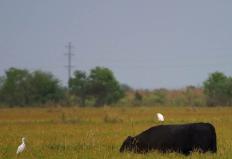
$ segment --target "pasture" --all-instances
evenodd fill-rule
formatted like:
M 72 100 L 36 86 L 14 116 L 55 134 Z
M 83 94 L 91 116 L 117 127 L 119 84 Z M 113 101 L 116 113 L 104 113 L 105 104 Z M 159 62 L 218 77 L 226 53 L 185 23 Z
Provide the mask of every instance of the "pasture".
M 197 108 L 193 109 L 185 107 L 122 107 L 82 108 L 74 107 L 68 108 L 49 108 L 4 108 L 0 109 L 0 159 L 12 159 L 16 158 L 29 159 L 123 159 L 154 159 L 152 158 L 167 159 L 187 158 L 196 159 L 228 159 L 232 158 L 232 108 L 226 107 L 204 108 Z M 218 151 L 217 154 L 206 153 L 202 154 L 195 152 L 188 156 L 176 153 L 169 153 L 165 154 L 155 151 L 147 154 L 119 153 L 119 149 L 124 139 L 129 135 L 133 136 L 152 126 L 160 124 L 155 117 L 156 112 L 162 112 L 166 118 L 163 124 L 197 122 L 210 122 L 216 127 Z M 21 137 L 26 137 L 26 150 L 20 156 L 16 157 L 16 151 L 17 147 L 21 142 Z

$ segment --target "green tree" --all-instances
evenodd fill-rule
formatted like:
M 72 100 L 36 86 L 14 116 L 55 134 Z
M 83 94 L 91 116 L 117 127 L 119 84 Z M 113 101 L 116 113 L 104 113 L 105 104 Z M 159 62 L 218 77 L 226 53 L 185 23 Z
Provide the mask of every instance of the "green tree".
M 28 71 L 27 70 L 12 68 L 11 68 L 4 73 L 6 74 L 4 82 L 2 84 L 0 95 L 3 103 L 6 103 L 11 106 L 18 105 L 25 105 L 29 103 L 29 95 L 30 95 L 28 91 L 30 87 L 28 80 L 30 77 L 30 75 Z
M 27 70 L 14 68 L 11 68 L 5 72 L 5 78 L 2 84 L 0 91 L 0 98 L 2 102 L 8 105 L 12 106 L 16 105 L 21 106 L 37 104 L 44 104 L 48 102 L 57 102 L 64 98 L 64 93 L 63 88 L 59 85 L 59 81 L 51 74 L 40 71 L 36 71 L 32 73 L 28 72 Z
M 40 104 L 44 104 L 48 102 L 56 103 L 64 99 L 64 90 L 61 86 L 58 79 L 57 79 L 51 74 L 46 72 L 40 71 L 34 71 L 32 74 L 30 79 L 29 82 L 31 86 L 30 91 L 29 89 L 31 96 L 32 99 L 31 103 Z
M 219 72 L 215 72 L 211 74 L 210 74 L 209 78 L 204 82 L 204 92 L 206 95 L 207 99 L 207 103 L 209 106 L 224 105 L 231 105 L 232 103 L 231 99 L 232 97 L 232 82 L 231 77 L 226 77 L 223 73 Z
M 77 98 L 78 96 L 80 100 L 79 102 L 80 106 L 85 106 L 86 104 L 86 100 L 88 93 L 88 87 L 89 81 L 88 83 L 88 78 L 85 72 L 77 70 L 77 71 L 74 72 L 74 77 L 69 80 L 69 87 L 71 94 L 73 94 L 77 96 Z
M 95 106 L 102 106 L 106 104 L 110 104 L 115 103 L 120 99 L 123 97 L 123 92 L 121 88 L 119 83 L 114 76 L 112 71 L 107 68 L 101 67 L 97 67 L 93 69 L 92 69 L 89 76 L 90 88 L 90 93 L 95 99 Z

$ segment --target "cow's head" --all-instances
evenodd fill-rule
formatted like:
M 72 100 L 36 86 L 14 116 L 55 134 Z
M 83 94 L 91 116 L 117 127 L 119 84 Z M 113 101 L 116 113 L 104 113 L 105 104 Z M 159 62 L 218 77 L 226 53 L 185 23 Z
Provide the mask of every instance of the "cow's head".
M 136 143 L 136 139 L 134 137 L 128 136 L 127 138 L 123 143 L 120 149 L 120 152 L 129 151 L 136 151 L 137 148 Z

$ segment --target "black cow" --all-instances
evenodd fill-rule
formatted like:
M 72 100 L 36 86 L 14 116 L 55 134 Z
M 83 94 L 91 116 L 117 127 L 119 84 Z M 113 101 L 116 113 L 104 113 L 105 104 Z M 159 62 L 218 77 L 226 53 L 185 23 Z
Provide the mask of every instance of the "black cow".
M 171 125 L 161 125 L 152 127 L 147 130 L 134 137 L 128 136 L 126 140 L 123 143 L 120 149 L 120 152 L 129 151 L 140 153 L 145 153 L 152 150 L 158 150 L 162 152 L 170 152 L 174 151 L 188 155 L 192 151 L 196 150 L 200 152 L 208 152 L 206 151 L 216 152 L 217 150 L 215 129 L 213 125 L 209 123 L 189 123 L 191 124 Z

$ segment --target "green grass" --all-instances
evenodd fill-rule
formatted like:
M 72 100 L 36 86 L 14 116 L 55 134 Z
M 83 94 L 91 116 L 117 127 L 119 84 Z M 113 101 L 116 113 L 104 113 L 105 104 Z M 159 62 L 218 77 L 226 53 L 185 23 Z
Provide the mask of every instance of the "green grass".
M 115 159 L 119 158 L 128 159 L 147 159 L 151 158 L 168 159 L 186 158 L 190 159 L 228 159 L 232 158 L 232 108 L 227 107 L 225 108 L 220 107 L 210 108 L 199 108 L 193 109 L 185 107 L 143 107 L 129 108 L 123 107 L 111 108 L 107 107 L 101 108 L 74 108 L 9 108 L 0 109 L 0 159 L 12 159 L 16 158 L 21 159 L 93 159 Z M 129 135 L 135 135 L 152 126 L 160 124 L 154 116 L 156 112 L 162 112 L 165 116 L 165 120 L 164 124 L 175 123 L 202 122 L 210 122 L 215 126 L 217 134 L 218 150 L 217 154 L 206 153 L 202 154 L 195 152 L 189 156 L 185 156 L 177 153 L 169 153 L 165 154 L 155 151 L 147 154 L 119 153 L 119 149 L 124 139 Z M 27 149 L 20 156 L 16 157 L 16 147 L 20 144 L 22 136 L 26 137 L 26 141 Z

